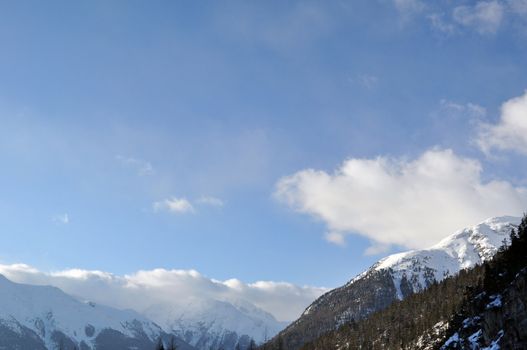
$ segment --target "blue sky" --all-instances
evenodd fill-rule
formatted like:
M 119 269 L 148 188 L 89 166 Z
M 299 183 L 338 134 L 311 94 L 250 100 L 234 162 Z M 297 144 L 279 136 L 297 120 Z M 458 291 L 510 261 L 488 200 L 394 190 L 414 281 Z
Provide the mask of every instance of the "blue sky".
M 424 246 L 438 237 L 440 233 L 423 233 L 425 239 L 417 239 L 410 227 L 421 227 L 417 208 L 438 210 L 425 219 L 446 222 L 440 229 L 476 224 L 490 213 L 519 215 L 526 206 L 526 141 L 517 132 L 526 109 L 520 99 L 527 87 L 527 3 L 523 1 L 440 1 L 432 5 L 417 0 L 320 2 L 248 1 L 209 2 L 143 1 L 21 1 L 0 3 L 0 123 L 0 182 L 1 262 L 7 264 L 22 262 L 46 272 L 72 268 L 99 270 L 121 275 L 157 268 L 195 270 L 208 277 L 223 280 L 234 278 L 247 282 L 262 280 L 331 287 L 340 285 L 389 252 Z M 375 174 L 394 176 L 388 185 L 372 184 L 393 199 L 369 195 L 365 188 L 349 190 L 348 174 L 343 170 L 346 160 L 355 160 L 355 170 L 375 182 Z M 422 180 L 417 170 L 425 161 L 444 165 L 455 193 L 436 198 L 426 191 L 445 192 L 438 178 Z M 486 200 L 497 205 L 476 206 L 453 219 L 444 207 L 446 201 L 457 201 L 460 207 Z M 418 183 L 408 196 L 417 206 L 399 209 L 400 189 L 410 183 Z M 406 222 L 395 230 L 375 226 L 373 215 L 383 222 L 390 211 L 389 225 Z M 328 187 L 311 177 L 306 168 L 334 183 Z M 508 121 L 502 105 L 509 100 L 515 117 Z M 464 193 L 464 186 L 477 188 L 477 195 Z M 317 190 L 337 196 L 325 199 Z M 366 213 L 363 203 L 373 197 Z M 385 209 L 381 203 L 396 203 Z

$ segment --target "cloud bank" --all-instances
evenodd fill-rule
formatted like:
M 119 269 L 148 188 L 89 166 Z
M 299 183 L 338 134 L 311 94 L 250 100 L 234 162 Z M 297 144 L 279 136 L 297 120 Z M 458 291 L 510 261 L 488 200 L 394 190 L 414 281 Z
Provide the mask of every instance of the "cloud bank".
M 349 158 L 333 173 L 311 169 L 303 170 L 279 180 L 276 186 L 276 197 L 298 212 L 305 213 L 323 221 L 327 226 L 330 233 L 325 236 L 332 243 L 343 244 L 345 235 L 354 233 L 372 239 L 375 248 L 395 244 L 411 248 L 423 248 L 431 245 L 458 229 L 475 224 L 489 217 L 501 215 L 520 215 L 527 206 L 527 189 L 515 186 L 505 181 L 493 181 L 485 182 L 481 179 L 482 167 L 477 160 L 459 157 L 452 150 L 432 149 L 413 160 L 380 157 L 372 159 Z
M 527 155 L 527 90 L 523 95 L 509 100 L 504 103 L 501 108 L 501 115 L 499 121 L 495 124 L 481 124 L 481 129 L 477 141 L 482 151 L 488 154 L 492 149 L 503 150 L 511 150 L 522 154 Z
M 208 278 L 194 270 L 168 270 L 164 269 L 142 270 L 130 275 L 119 276 L 107 272 L 72 269 L 48 273 L 40 271 L 30 266 L 23 264 L 12 264 L 10 265 L 0 265 L 0 273 L 15 282 L 42 285 L 53 285 L 68 293 L 90 301 L 122 309 L 128 308 L 141 312 L 155 304 L 182 305 L 198 298 L 210 298 L 222 301 L 242 300 L 247 301 L 271 313 L 280 321 L 290 321 L 297 318 L 306 307 L 327 289 L 307 286 L 300 287 L 286 282 L 259 281 L 252 283 L 245 283 L 236 279 L 221 281 Z

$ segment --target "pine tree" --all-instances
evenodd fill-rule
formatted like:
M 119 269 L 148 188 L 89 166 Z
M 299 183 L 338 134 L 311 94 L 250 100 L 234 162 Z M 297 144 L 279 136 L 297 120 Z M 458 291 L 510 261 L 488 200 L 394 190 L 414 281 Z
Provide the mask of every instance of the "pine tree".
M 174 336 L 172 336 L 170 340 L 170 343 L 167 349 L 168 350 L 177 350 L 177 346 L 175 342 Z
M 161 338 L 159 338 L 157 345 L 155 349 L 158 350 L 165 350 L 163 342 Z
M 277 350 L 284 350 L 284 346 L 282 337 L 280 335 L 278 338 L 278 345 Z

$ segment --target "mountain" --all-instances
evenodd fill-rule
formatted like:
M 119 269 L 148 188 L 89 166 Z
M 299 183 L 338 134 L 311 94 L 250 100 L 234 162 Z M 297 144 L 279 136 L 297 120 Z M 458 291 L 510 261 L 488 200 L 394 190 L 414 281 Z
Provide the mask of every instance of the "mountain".
M 123 311 L 89 302 L 83 302 L 63 292 L 57 288 L 49 286 L 37 286 L 13 283 L 0 274 L 0 348 L 7 349 L 35 350 L 56 349 L 79 349 L 83 350 L 126 349 L 149 350 L 153 349 L 159 337 L 169 338 L 167 334 L 156 324 L 135 312 L 127 310 Z M 180 350 L 192 350 L 193 348 L 180 339 L 175 339 Z
M 196 299 L 186 304 L 177 306 L 173 305 L 160 304 L 152 306 L 145 311 L 144 315 L 158 323 L 167 331 L 176 335 L 198 349 L 234 349 L 239 342 L 241 348 L 246 348 L 252 338 L 257 343 L 261 343 L 275 335 L 287 325 L 279 322 L 270 314 L 247 302 L 236 300 L 231 302 L 208 299 Z
M 318 350 L 335 349 L 339 350 L 358 349 L 452 350 L 457 349 L 486 350 L 511 349 L 527 349 L 527 254 L 527 215 L 519 225 L 518 230 L 511 234 L 511 239 L 506 246 L 502 246 L 494 256 L 480 265 L 462 270 L 457 274 L 431 286 L 423 291 L 409 296 L 401 301 L 396 301 L 387 308 L 371 314 L 365 318 L 356 322 L 347 322 L 336 330 L 328 332 L 315 340 L 302 345 L 302 350 Z M 275 346 L 266 349 L 276 349 L 281 347 Z
M 100 349 L 131 348 L 139 350 L 149 350 L 154 348 L 159 338 L 164 339 L 166 344 L 173 335 L 179 350 L 204 350 L 215 349 L 234 350 L 237 344 L 246 349 L 251 339 L 261 344 L 279 332 L 286 324 L 279 322 L 270 314 L 249 303 L 240 300 L 230 301 L 220 301 L 212 299 L 195 299 L 191 302 L 177 306 L 160 304 L 152 306 L 140 313 L 130 310 L 120 310 L 90 302 L 83 302 L 78 298 L 68 295 L 56 287 L 27 285 L 11 282 L 0 274 L 0 349 L 4 346 L 10 349 L 56 349 L 60 343 L 66 349 Z
M 330 291 L 317 299 L 306 309 L 299 319 L 295 321 L 270 342 L 271 347 L 281 342 L 288 349 L 295 349 L 329 331 L 334 330 L 344 324 L 362 319 L 374 312 L 387 308 L 395 301 L 403 299 L 414 293 L 422 291 L 434 283 L 488 260 L 492 258 L 507 239 L 512 228 L 517 227 L 521 220 L 515 217 L 504 216 L 489 219 L 475 226 L 457 231 L 429 249 L 417 250 L 391 255 L 379 261 L 370 268 L 341 287 Z

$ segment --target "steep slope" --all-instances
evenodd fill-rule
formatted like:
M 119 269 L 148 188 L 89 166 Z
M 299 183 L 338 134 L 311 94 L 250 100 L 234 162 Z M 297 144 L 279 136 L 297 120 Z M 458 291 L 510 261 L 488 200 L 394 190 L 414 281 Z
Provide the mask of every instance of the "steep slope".
M 286 325 L 279 322 L 270 314 L 249 303 L 238 300 L 231 302 L 212 300 L 197 299 L 187 304 L 179 306 L 159 304 L 151 307 L 143 313 L 166 330 L 177 335 L 198 349 L 234 349 L 238 343 L 241 348 L 246 348 L 251 339 L 259 343 L 263 342 L 276 334 Z
M 112 349 L 119 348 L 152 349 L 160 336 L 167 336 L 159 326 L 133 311 L 123 311 L 99 305 L 89 302 L 82 302 L 66 294 L 57 288 L 48 286 L 36 286 L 13 283 L 0 274 L 0 348 L 19 349 L 56 349 L 59 345 L 66 349 L 78 348 L 83 350 L 94 349 Z M 193 349 L 179 339 L 180 349 Z
M 424 290 L 434 282 L 456 274 L 461 270 L 472 267 L 491 258 L 507 238 L 511 230 L 520 223 L 520 218 L 510 217 L 499 217 L 489 219 L 473 227 L 462 229 L 447 237 L 436 245 L 428 249 L 411 251 L 392 255 L 381 260 L 342 287 L 333 290 L 320 297 L 307 308 L 300 318 L 289 326 L 270 342 L 271 347 L 281 341 L 286 349 L 296 349 L 305 343 L 352 320 L 359 320 L 376 311 L 384 309 L 395 301 L 400 300 L 416 292 Z

